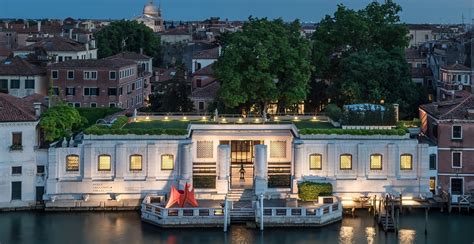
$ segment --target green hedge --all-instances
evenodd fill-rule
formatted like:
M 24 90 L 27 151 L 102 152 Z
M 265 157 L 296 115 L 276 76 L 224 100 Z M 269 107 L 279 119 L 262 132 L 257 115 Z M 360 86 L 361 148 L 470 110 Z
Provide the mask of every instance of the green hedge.
M 185 135 L 189 132 L 185 129 L 158 128 L 152 129 L 147 129 L 133 128 L 127 129 L 123 128 L 128 122 L 128 117 L 122 116 L 117 118 L 115 122 L 109 127 L 102 125 L 94 125 L 86 129 L 84 132 L 87 135 L 125 135 L 129 134 L 142 135 Z
M 193 176 L 193 187 L 199 189 L 215 189 L 216 187 L 216 177 L 214 176 Z
M 299 133 L 303 135 L 320 134 L 324 134 L 329 135 L 333 134 L 338 135 L 395 135 L 402 136 L 406 134 L 408 129 L 404 128 L 400 128 L 384 130 L 380 129 L 340 129 L 342 128 L 334 129 L 313 129 L 307 128 L 305 129 L 301 129 L 300 128 Z
M 298 185 L 298 194 L 300 199 L 304 201 L 315 200 L 320 196 L 328 196 L 332 195 L 332 191 L 333 189 L 332 184 L 328 183 L 322 183 L 310 182 L 306 181 L 299 184 Z
M 95 124 L 96 124 L 97 120 L 102 119 L 112 114 L 114 114 L 120 111 L 122 111 L 122 109 L 118 108 L 76 108 L 81 116 L 85 117 L 89 123 L 85 126 L 87 127 L 91 126 Z
M 289 175 L 270 175 L 268 178 L 268 187 L 271 188 L 290 188 L 291 184 L 291 176 Z

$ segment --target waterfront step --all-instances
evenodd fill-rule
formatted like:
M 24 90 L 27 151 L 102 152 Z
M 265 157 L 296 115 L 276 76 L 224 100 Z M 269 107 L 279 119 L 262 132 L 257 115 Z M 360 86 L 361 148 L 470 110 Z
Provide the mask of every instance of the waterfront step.
M 237 201 L 250 201 L 255 200 L 255 196 L 252 189 L 232 189 L 227 195 L 228 200 L 236 202 Z
M 392 217 L 389 215 L 382 215 L 380 218 L 379 226 L 380 224 L 383 227 L 384 231 L 394 231 L 395 229 L 395 224 Z
M 248 221 L 255 221 L 255 210 L 251 208 L 233 208 L 230 212 L 231 222 L 244 223 Z

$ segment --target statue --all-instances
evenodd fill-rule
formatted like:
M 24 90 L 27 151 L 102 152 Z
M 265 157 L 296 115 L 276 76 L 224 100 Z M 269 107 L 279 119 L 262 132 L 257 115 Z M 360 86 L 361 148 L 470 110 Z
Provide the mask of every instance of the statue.
M 187 203 L 194 207 L 198 207 L 198 204 L 194 194 L 194 189 L 190 190 L 189 191 L 190 185 L 191 184 L 186 183 L 185 185 L 185 189 L 183 190 L 177 190 L 175 186 L 171 186 L 170 196 L 168 202 L 165 207 L 165 208 L 169 208 L 176 204 L 182 209 L 185 205 Z
M 246 172 L 243 165 L 242 163 L 239 171 L 240 175 L 240 180 L 244 180 L 245 179 L 244 176 Z

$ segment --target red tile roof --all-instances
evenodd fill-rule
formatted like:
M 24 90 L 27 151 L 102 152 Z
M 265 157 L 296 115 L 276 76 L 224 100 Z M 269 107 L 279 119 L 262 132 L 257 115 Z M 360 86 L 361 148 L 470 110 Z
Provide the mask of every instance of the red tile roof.
M 469 68 L 462 64 L 456 63 L 455 64 L 449 65 L 444 65 L 440 68 L 447 70 L 462 71 L 470 71 L 470 68 Z
M 446 120 L 453 119 L 464 120 L 469 118 L 468 110 L 474 110 L 474 95 L 466 91 L 462 91 L 455 94 L 456 98 L 449 100 L 429 104 L 421 105 L 420 108 L 432 116 L 439 120 Z
M 192 74 L 193 76 L 206 75 L 213 75 L 214 73 L 214 72 L 213 68 L 214 64 L 210 64 L 210 65 L 204 67 L 196 71 Z
M 1 62 L 0 63 L 0 75 L 15 75 L 24 76 L 45 75 L 46 73 L 46 69 L 44 68 L 30 63 L 24 59 L 18 56 L 17 56 L 10 59 L 7 59 Z
M 73 52 L 82 51 L 86 51 L 86 46 L 83 44 L 70 39 L 65 38 L 61 37 L 50 37 L 52 38 L 47 38 L 30 45 L 23 47 L 17 49 L 17 51 L 34 51 L 37 47 L 43 48 L 47 51 L 75 51 Z
M 190 97 L 192 99 L 213 99 L 217 97 L 217 93 L 220 87 L 220 85 L 218 81 L 217 80 L 203 87 L 197 88 L 193 91 Z
M 96 60 L 92 59 L 86 60 L 71 60 L 55 63 L 48 65 L 48 68 L 54 69 L 55 68 L 103 68 L 116 69 L 128 66 L 135 65 L 137 64 L 133 61 L 120 58 L 116 58 L 114 59 L 100 59 Z
M 193 55 L 193 59 L 218 59 L 219 57 L 219 47 L 214 48 L 210 49 L 209 49 L 198 52 Z
M 0 122 L 13 122 L 32 121 L 36 121 L 39 119 L 35 116 L 35 112 L 33 104 L 22 99 L 4 93 L 0 93 Z
M 152 58 L 146 55 L 134 52 L 125 51 L 115 55 L 104 58 L 107 59 L 113 59 L 120 58 L 130 60 L 145 60 L 147 61 Z

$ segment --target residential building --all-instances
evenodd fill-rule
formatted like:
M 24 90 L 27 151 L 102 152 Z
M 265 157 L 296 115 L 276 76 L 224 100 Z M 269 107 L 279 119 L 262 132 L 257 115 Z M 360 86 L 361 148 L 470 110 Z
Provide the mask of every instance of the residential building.
M 461 64 L 456 63 L 452 65 L 445 65 L 440 68 L 440 79 L 438 82 L 438 100 L 444 100 L 451 96 L 457 91 L 465 90 L 470 92 L 473 91 L 473 85 L 471 81 L 471 77 L 472 73 L 471 69 Z
M 452 203 L 458 203 L 459 196 L 466 195 L 474 193 L 474 98 L 473 94 L 465 91 L 455 93 L 452 99 L 420 106 L 421 132 L 437 145 L 438 169 L 438 180 L 437 187 L 440 189 L 450 193 L 452 197 Z
M 198 199 L 224 199 L 227 193 L 233 190 L 247 189 L 255 195 L 263 194 L 272 198 L 286 198 L 298 194 L 297 184 L 304 181 L 327 182 L 333 184 L 333 193 L 345 199 L 367 195 L 402 194 L 406 197 L 430 197 L 428 170 L 428 145 L 409 138 L 408 134 L 403 136 L 319 135 L 301 135 L 294 124 L 261 124 L 249 123 L 241 124 L 237 122 L 226 124 L 190 124 L 186 135 L 177 136 L 157 135 L 85 135 L 83 141 L 76 147 L 51 148 L 49 165 L 50 175 L 47 185 L 47 208 L 74 207 L 68 204 L 74 199 L 76 206 L 131 206 L 140 204 L 140 199 L 150 193 L 162 195 L 169 194 L 170 186 L 191 183 Z M 135 117 L 140 121 L 146 118 Z
M 188 31 L 186 29 L 180 28 L 174 28 L 168 30 L 160 35 L 162 44 L 168 44 L 185 43 L 192 42 L 193 38 L 192 34 Z
M 25 56 L 29 54 L 35 53 L 37 49 L 42 49 L 46 51 L 51 61 L 56 62 L 60 62 L 69 60 L 84 59 L 97 59 L 97 50 L 95 47 L 91 47 L 88 43 L 84 44 L 77 42 L 73 40 L 61 37 L 53 37 L 49 38 L 46 38 L 27 46 L 18 48 L 13 52 L 15 57 L 20 55 Z
M 15 56 L 17 57 L 10 58 L 0 62 L 0 92 L 6 93 L 19 98 L 34 94 L 40 94 L 46 96 L 48 89 L 48 82 L 46 76 L 46 68 L 30 63 L 25 57 Z
M 409 47 L 417 47 L 426 42 L 428 42 L 433 40 L 437 40 L 439 37 L 433 33 L 434 26 L 425 24 L 409 24 L 408 27 L 409 31 L 408 35 L 409 39 Z
M 213 71 L 214 64 L 210 64 L 198 70 L 192 74 L 192 92 L 190 98 L 193 101 L 195 110 L 200 113 L 207 112 L 210 105 L 214 102 L 218 92 L 220 85 L 216 78 L 214 76 L 214 69 Z
M 221 46 L 209 49 L 200 51 L 192 55 L 192 68 L 191 72 L 193 73 L 200 69 L 201 69 L 217 61 L 217 60 L 221 54 Z
M 38 149 L 40 143 L 40 136 L 38 123 L 41 110 L 41 103 L 32 103 L 27 99 L 21 99 L 4 93 L 0 93 L 0 174 L 1 178 L 0 183 L 0 208 L 5 209 L 15 209 L 34 208 L 38 202 L 43 200 L 44 187 L 46 178 L 47 166 L 47 151 Z
M 52 64 L 48 66 L 47 71 L 48 79 L 52 80 L 52 88 L 54 94 L 74 107 L 118 107 L 126 109 L 131 109 L 145 106 L 150 92 L 150 85 L 151 73 L 139 70 L 136 62 L 124 59 L 115 58 L 113 59 L 89 60 L 71 60 Z
M 122 59 L 134 61 L 138 66 L 140 70 L 148 73 L 152 73 L 152 62 L 153 58 L 143 54 L 143 50 L 139 53 L 131 52 L 127 51 L 123 51 L 123 52 L 117 54 L 106 58 L 107 59 Z

